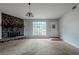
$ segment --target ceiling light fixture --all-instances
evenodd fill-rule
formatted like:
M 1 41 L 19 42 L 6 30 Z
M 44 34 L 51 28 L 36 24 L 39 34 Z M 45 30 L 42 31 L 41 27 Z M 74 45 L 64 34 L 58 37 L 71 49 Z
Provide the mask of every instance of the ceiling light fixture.
M 72 10 L 73 8 L 73 10 L 77 8 L 77 5 L 74 5 L 76 6 L 73 6 Z
M 28 3 L 28 6 L 29 10 L 26 14 L 27 17 L 34 17 L 33 13 L 31 11 L 31 3 Z

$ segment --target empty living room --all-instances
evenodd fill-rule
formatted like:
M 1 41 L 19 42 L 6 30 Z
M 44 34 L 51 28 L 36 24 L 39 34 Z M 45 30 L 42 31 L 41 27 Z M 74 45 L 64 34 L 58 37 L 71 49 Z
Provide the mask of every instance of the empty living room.
M 79 55 L 79 3 L 0 3 L 0 55 Z

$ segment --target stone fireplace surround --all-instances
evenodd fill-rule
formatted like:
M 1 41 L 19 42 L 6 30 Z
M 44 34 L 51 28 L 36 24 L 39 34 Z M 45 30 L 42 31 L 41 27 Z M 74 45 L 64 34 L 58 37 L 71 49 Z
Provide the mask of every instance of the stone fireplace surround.
M 8 38 L 13 38 L 19 36 L 21 37 L 22 36 L 23 37 L 24 36 L 24 20 L 14 16 L 13 16 L 3 13 L 1 15 L 2 16 L 2 39 L 3 41 L 6 41 L 6 39 L 8 39 Z M 5 40 L 4 40 L 5 39 Z

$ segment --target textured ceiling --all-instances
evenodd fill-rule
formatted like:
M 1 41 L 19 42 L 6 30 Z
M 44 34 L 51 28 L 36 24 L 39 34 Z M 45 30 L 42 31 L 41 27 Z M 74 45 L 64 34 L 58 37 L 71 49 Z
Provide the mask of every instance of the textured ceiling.
M 31 11 L 33 12 L 34 16 L 32 19 L 58 19 L 59 18 L 72 9 L 72 7 L 76 4 L 72 3 L 74 4 L 70 3 L 32 3 L 31 6 Z M 28 6 L 27 3 L 0 3 L 0 11 L 5 13 L 10 14 L 14 16 L 19 17 L 25 19 L 29 19 L 24 15 L 26 14 L 28 10 Z

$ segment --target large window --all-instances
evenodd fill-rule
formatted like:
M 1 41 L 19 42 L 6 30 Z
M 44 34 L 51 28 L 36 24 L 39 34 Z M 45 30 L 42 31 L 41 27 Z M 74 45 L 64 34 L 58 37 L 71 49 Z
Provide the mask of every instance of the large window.
M 45 36 L 46 34 L 46 22 L 33 22 L 33 35 L 36 36 Z

